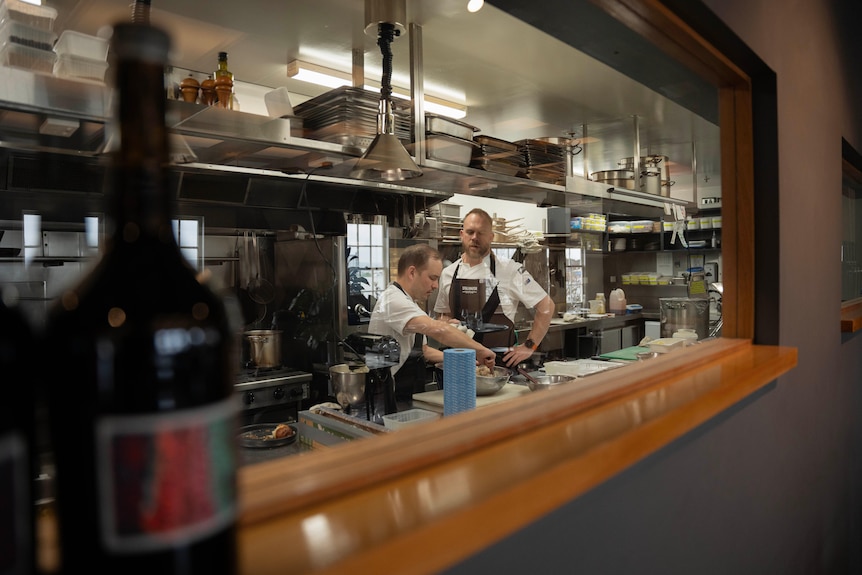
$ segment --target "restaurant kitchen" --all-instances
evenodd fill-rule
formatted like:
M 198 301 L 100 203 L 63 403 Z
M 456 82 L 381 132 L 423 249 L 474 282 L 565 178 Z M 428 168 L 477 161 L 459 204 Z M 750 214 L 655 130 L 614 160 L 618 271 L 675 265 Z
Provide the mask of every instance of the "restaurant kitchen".
M 378 98 L 374 89 L 316 87 L 292 78 L 265 76 L 270 48 L 284 33 L 256 41 L 246 33 L 225 34 L 225 23 L 188 1 L 153 7 L 153 20 L 174 29 L 180 48 L 173 75 L 206 77 L 215 64 L 215 50 L 228 48 L 240 110 L 217 109 L 198 102 L 171 101 L 168 111 L 178 158 L 173 170 L 180 245 L 216 291 L 232 302 L 242 329 L 281 331 L 278 343 L 245 335 L 236 384 L 251 418 L 265 411 L 273 422 L 333 397 L 327 367 L 344 360 L 344 339 L 362 327 L 374 294 L 388 283 L 399 249 L 414 241 L 432 241 L 451 259 L 457 252 L 455 221 L 475 204 L 501 219 L 499 253 L 521 258 L 554 299 L 559 313 L 579 312 L 595 294 L 623 287 L 630 303 L 640 303 L 648 314 L 633 314 L 622 324 L 557 322 L 541 348 L 540 359 L 586 358 L 636 345 L 647 331 L 646 320 L 659 320 L 658 298 L 687 296 L 698 268 L 709 270 L 720 283 L 720 245 L 713 242 L 718 203 L 702 210 L 704 198 L 720 196 L 715 165 L 717 130 L 709 112 L 699 114 L 577 52 L 571 58 L 595 84 L 625 84 L 632 100 L 613 104 L 564 80 L 547 56 L 540 66 L 523 66 L 524 56 L 494 50 L 470 33 L 448 42 L 459 30 L 483 28 L 526 34 L 524 24 L 491 5 L 474 15 L 446 16 L 455 3 L 409 2 L 412 26 L 393 44 L 395 68 L 416 99 L 454 85 L 463 91 L 464 122 L 477 134 L 514 145 L 524 163 L 514 173 L 491 163 L 477 140 L 443 146 L 449 134 L 432 133 L 411 145 L 424 175 L 398 184 L 351 178 L 354 161 L 377 129 L 366 122 L 349 123 L 350 132 L 336 122 L 313 128 L 313 102 L 329 99 L 329 109 L 361 113 L 357 100 Z M 0 267 L 3 287 L 15 289 L 30 318 L 38 326 L 49 303 L 97 259 L 104 223 L 100 218 L 105 153 L 108 143 L 109 92 L 102 83 L 7 67 L 1 92 L 4 190 Z M 361 3 L 331 2 L 311 10 L 296 2 L 290 30 L 292 57 L 308 57 L 318 44 L 340 43 L 342 56 L 355 60 L 357 45 L 371 70 L 379 62 L 372 36 L 354 34 L 365 23 Z M 57 1 L 56 28 L 96 35 L 112 20 L 106 15 L 127 16 L 128 4 L 103 0 Z M 409 104 L 396 108 L 408 147 L 413 133 L 427 133 L 434 115 L 414 114 Z M 265 95 L 284 85 L 297 115 L 270 116 Z M 511 86 L 529 86 L 529 97 L 504 104 L 492 95 L 503 76 Z M 611 222 L 671 223 L 670 230 L 611 233 Z M 468 58 L 472 74 L 484 60 L 496 63 L 473 80 L 454 63 L 464 60 L 447 52 L 455 47 Z M 529 164 L 528 154 L 539 141 L 557 154 L 556 161 Z M 533 126 L 511 122 L 533 106 L 551 111 Z M 594 213 L 606 218 L 603 229 L 573 228 L 574 221 Z M 365 227 L 380 239 L 374 262 L 358 255 L 374 245 L 359 238 Z M 657 190 L 648 164 L 659 155 L 665 160 Z M 701 247 L 678 251 L 680 231 Z M 56 134 L 61 119 L 77 125 L 70 135 Z M 527 255 L 523 233 L 528 233 L 541 247 Z M 207 42 L 189 42 L 195 29 L 207 28 Z M 544 54 L 572 49 L 551 41 Z M 324 14 L 345 14 L 335 22 L 320 24 Z M 529 314 L 524 311 L 518 328 L 528 327 Z M 564 97 L 562 105 L 535 105 Z M 358 276 L 368 283 L 353 294 Z M 377 71 L 362 74 L 373 86 Z M 273 371 L 258 381 L 261 366 Z M 675 207 L 689 209 L 681 221 Z M 262 352 L 276 353 L 262 362 Z

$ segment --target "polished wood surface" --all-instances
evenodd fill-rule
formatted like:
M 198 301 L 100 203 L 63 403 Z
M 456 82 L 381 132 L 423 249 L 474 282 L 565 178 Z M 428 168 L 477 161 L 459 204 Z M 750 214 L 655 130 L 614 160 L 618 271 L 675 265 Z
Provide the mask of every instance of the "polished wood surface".
M 750 341 L 725 339 L 692 346 L 628 368 L 607 371 L 563 386 L 380 437 L 360 440 L 319 454 L 299 456 L 244 468 L 241 475 L 242 511 L 241 552 L 243 574 L 376 572 L 397 573 L 432 573 L 452 565 L 521 528 L 673 441 L 771 382 L 796 364 L 795 349 L 751 345 Z M 415 552 L 422 545 L 434 550 L 417 563 Z
M 845 333 L 854 333 L 862 329 L 862 298 L 852 300 L 842 303 L 841 312 L 841 331 Z

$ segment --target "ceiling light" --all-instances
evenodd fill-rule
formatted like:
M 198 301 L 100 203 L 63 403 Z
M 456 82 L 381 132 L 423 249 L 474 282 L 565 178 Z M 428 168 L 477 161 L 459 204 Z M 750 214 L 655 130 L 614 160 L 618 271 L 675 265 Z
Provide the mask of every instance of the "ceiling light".
M 469 12 L 474 13 L 478 11 L 482 8 L 484 4 L 484 0 L 469 0 L 467 4 L 467 8 Z
M 287 76 L 294 79 L 328 87 L 333 88 L 352 85 L 352 76 L 349 74 L 332 69 L 298 60 L 294 60 L 288 63 L 287 70 Z
M 299 80 L 331 88 L 353 85 L 352 74 L 300 60 L 294 60 L 288 63 L 287 76 Z M 455 119 L 463 119 L 468 114 L 466 105 L 461 104 L 426 94 L 424 100 L 425 108 L 427 112 Z M 410 96 L 407 90 L 399 87 L 393 87 L 391 96 L 400 99 L 409 100 Z M 364 84 L 363 89 L 370 91 L 379 91 L 379 87 L 372 84 Z

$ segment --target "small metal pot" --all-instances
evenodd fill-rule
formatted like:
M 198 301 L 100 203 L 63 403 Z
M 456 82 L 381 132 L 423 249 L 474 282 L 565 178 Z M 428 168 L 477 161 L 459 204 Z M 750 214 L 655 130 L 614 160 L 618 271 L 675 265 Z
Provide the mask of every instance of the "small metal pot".
M 630 170 L 608 170 L 591 173 L 591 180 L 599 182 L 615 187 L 634 190 L 635 183 L 634 172 Z
M 281 342 L 282 330 L 266 330 L 262 329 L 244 332 L 244 335 L 249 342 L 250 346 L 250 361 L 255 367 L 262 368 L 272 368 L 281 366 Z

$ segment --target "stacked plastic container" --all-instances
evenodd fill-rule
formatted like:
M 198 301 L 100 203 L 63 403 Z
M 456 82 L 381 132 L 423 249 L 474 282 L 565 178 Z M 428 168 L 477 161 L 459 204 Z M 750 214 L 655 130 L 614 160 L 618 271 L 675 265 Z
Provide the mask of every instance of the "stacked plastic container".
M 51 74 L 56 57 L 52 49 L 57 36 L 52 30 L 57 16 L 57 10 L 46 6 L 39 6 L 18 0 L 0 0 L 0 65 L 27 69 Z
M 107 69 L 108 40 L 71 30 L 67 30 L 62 32 L 54 47 L 57 57 L 53 70 L 55 76 L 104 82 Z

